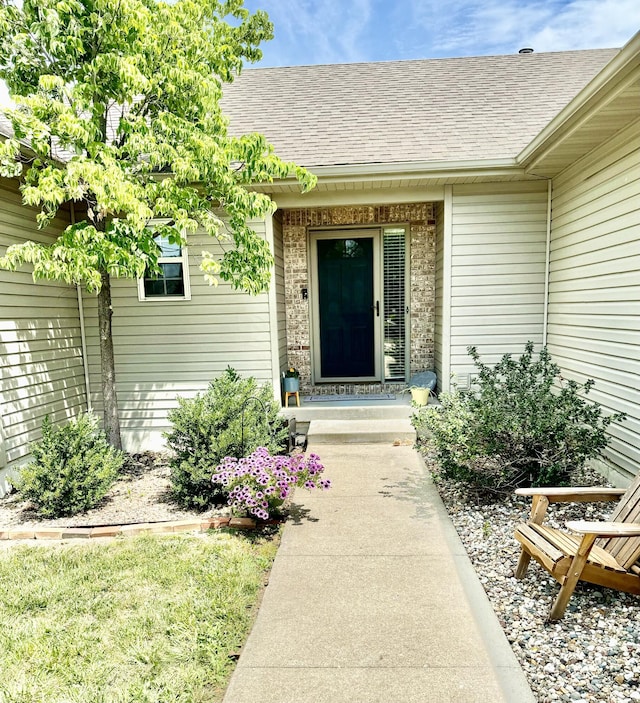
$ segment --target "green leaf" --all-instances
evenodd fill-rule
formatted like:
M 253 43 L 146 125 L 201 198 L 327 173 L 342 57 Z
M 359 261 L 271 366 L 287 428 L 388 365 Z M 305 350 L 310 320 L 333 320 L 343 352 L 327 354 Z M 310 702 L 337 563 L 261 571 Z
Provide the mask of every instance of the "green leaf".
M 268 196 L 250 190 L 251 185 L 294 176 L 304 192 L 315 186 L 315 177 L 294 163 L 281 161 L 263 135 L 229 136 L 220 104 L 223 83 L 231 82 L 246 62 L 260 59 L 260 43 L 272 37 L 273 28 L 265 12 L 248 13 L 241 0 L 179 0 L 173 4 L 152 0 L 99 0 L 87 4 L 74 0 L 8 0 L 0 5 L 0 77 L 5 79 L 17 108 L 6 110 L 17 138 L 0 143 L 0 174 L 11 178 L 22 173 L 18 140 L 27 140 L 34 155 L 21 188 L 24 203 L 39 208 L 38 227 L 47 227 L 61 208 L 73 203 L 77 219 L 52 246 L 30 243 L 0 259 L 0 265 L 14 267 L 31 262 L 34 277 L 86 283 L 90 290 L 99 290 L 102 269 L 119 276 L 134 277 L 157 265 L 157 251 L 149 221 L 163 217 L 171 221 L 171 236 L 177 241 L 198 230 L 233 243 L 219 261 L 203 256 L 203 275 L 211 282 L 221 278 L 235 287 L 255 294 L 268 288 L 272 258 L 265 241 L 245 223 L 266 216 L 276 208 Z

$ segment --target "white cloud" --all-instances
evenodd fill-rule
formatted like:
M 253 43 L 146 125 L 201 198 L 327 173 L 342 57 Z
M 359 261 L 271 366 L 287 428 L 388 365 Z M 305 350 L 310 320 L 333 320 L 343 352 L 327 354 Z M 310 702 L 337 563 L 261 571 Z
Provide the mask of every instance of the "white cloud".
M 371 16 L 370 0 L 351 0 L 347 4 L 341 0 L 265 0 L 261 2 L 246 2 L 250 10 L 259 7 L 266 10 L 275 27 L 275 39 L 262 47 L 265 58 L 262 65 L 293 65 L 360 61 L 368 59 L 368 50 L 362 45 L 366 37 L 366 28 Z
M 554 23 L 540 27 L 531 40 L 539 51 L 551 51 L 581 48 L 601 48 L 622 47 L 640 26 L 640 4 L 635 0 L 577 0 L 564 7 Z
M 411 13 L 414 23 L 412 39 L 420 43 L 425 56 L 452 56 L 511 53 L 527 45 L 538 51 L 557 51 L 588 48 L 619 47 L 631 38 L 635 27 L 640 27 L 640 3 L 636 0 L 527 0 L 462 0 L 455 3 L 447 13 L 441 13 L 439 0 L 409 0 Z
M 531 46 L 536 52 L 623 46 L 640 26 L 640 0 L 449 0 L 445 3 L 441 0 L 244 0 L 249 10 L 266 9 L 275 26 L 275 39 L 263 45 L 264 59 L 260 64 L 267 66 L 311 64 L 514 53 L 522 47 Z

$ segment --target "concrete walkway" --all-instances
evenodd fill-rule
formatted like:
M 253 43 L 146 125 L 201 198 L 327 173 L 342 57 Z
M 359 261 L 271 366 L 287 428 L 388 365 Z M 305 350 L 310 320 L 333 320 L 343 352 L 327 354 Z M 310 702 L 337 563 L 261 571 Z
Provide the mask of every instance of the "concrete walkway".
M 317 447 L 333 485 L 329 492 L 310 494 L 300 490 L 296 495 L 297 517 L 288 522 L 255 625 L 240 658 L 223 703 L 500 703 L 533 703 L 534 698 L 453 527 L 419 457 L 410 446 L 340 444 Z

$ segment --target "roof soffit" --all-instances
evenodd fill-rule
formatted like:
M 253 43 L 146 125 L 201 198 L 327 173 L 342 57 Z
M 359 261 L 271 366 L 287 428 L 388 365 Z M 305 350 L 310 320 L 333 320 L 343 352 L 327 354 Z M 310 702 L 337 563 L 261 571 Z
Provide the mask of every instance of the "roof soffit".
M 536 137 L 518 156 L 516 161 L 528 173 L 550 178 L 556 175 L 572 163 L 614 135 L 640 118 L 640 32 L 638 32 L 619 53 Z

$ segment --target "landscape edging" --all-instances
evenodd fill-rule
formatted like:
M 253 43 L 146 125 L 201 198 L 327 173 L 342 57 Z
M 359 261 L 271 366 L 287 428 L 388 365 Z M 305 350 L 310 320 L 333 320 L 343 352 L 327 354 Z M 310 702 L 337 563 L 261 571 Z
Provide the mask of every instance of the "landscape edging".
M 257 528 L 257 522 L 251 518 L 229 517 L 214 517 L 202 519 L 189 519 L 91 527 L 74 526 L 70 527 L 43 527 L 4 529 L 0 528 L 0 540 L 50 540 L 87 539 L 103 537 L 132 536 L 147 533 L 167 534 L 185 532 L 205 532 L 211 529 L 227 528 L 245 530 L 252 530 Z

